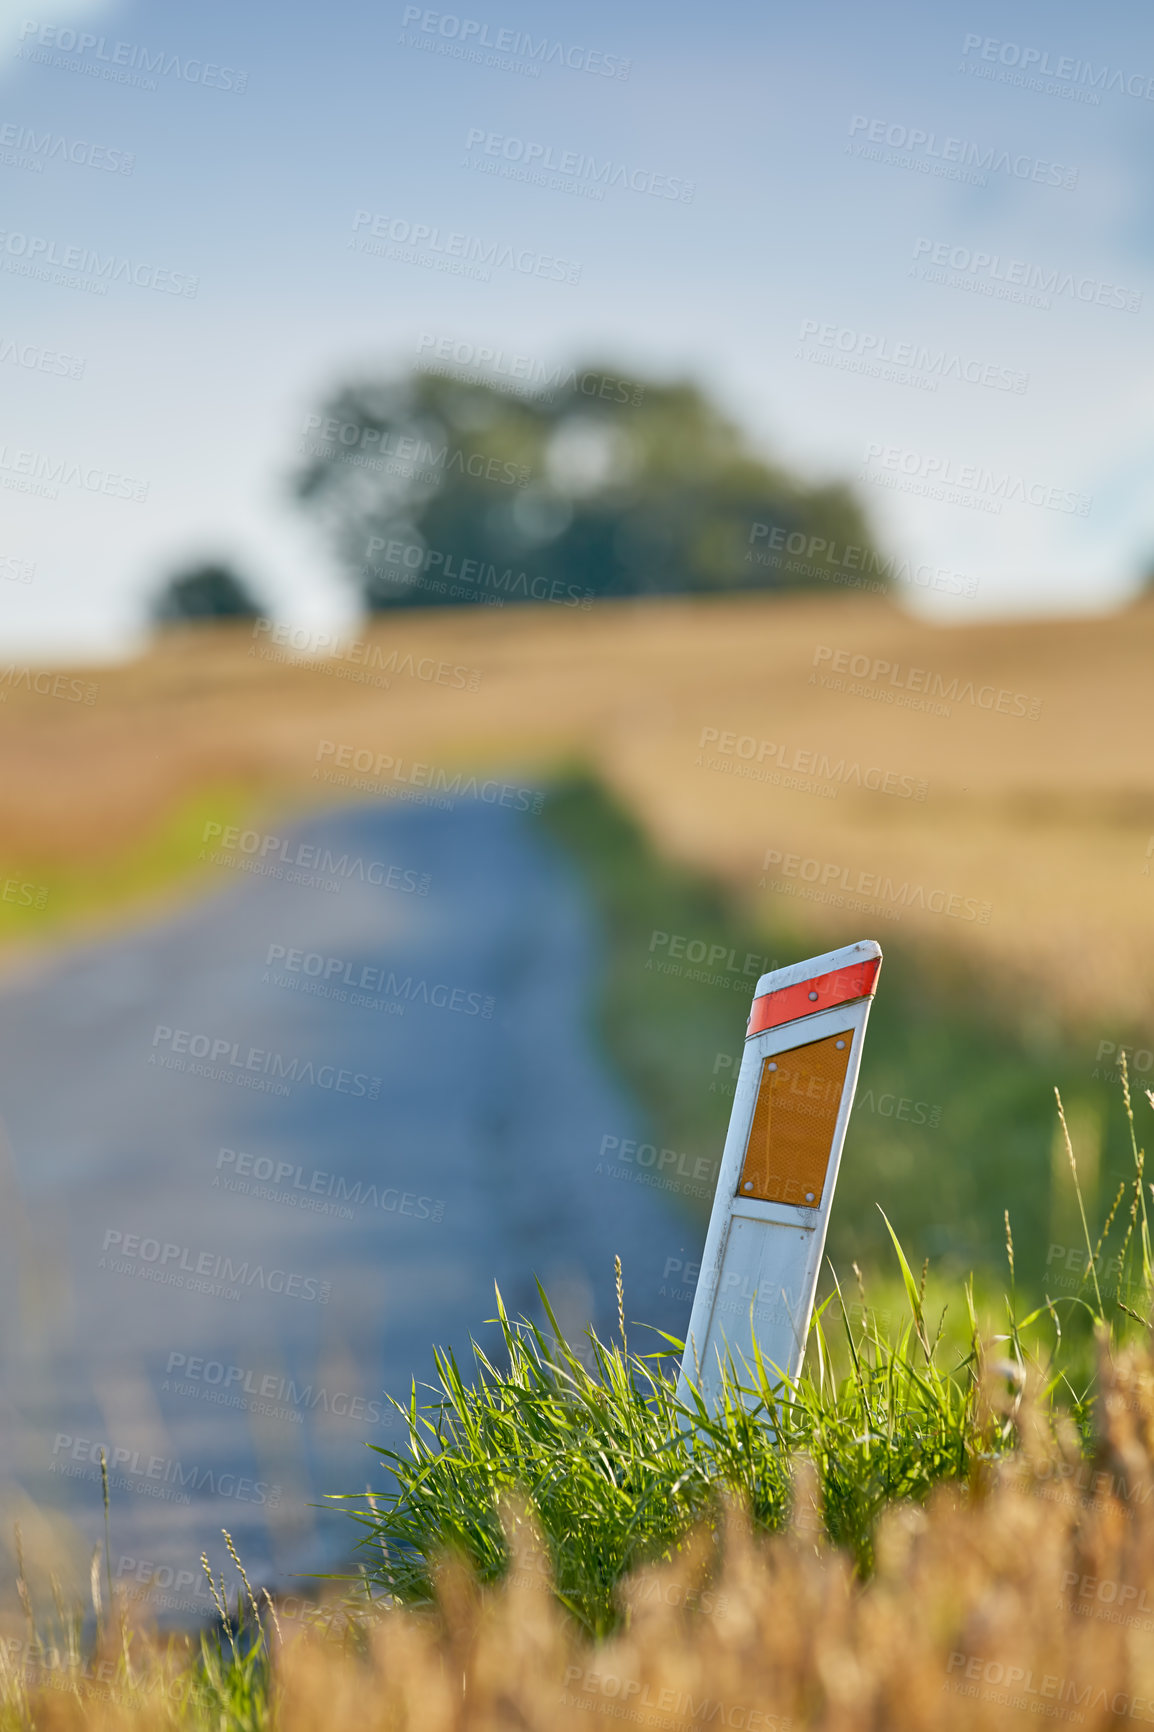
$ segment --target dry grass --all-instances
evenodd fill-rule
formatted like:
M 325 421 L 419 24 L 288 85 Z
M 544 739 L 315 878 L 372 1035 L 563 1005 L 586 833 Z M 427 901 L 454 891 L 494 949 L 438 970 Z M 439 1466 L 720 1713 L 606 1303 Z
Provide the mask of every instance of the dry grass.
M 672 1565 L 640 1573 L 625 1589 L 630 1612 L 621 1632 L 598 1645 L 587 1642 L 555 1606 L 531 1523 L 510 1513 L 513 1566 L 503 1586 L 481 1591 L 451 1564 L 443 1569 L 436 1613 L 387 1610 L 334 1624 L 341 1636 L 291 1633 L 274 1645 L 274 1725 L 282 1732 L 483 1732 L 504 1728 L 583 1732 L 615 1719 L 676 1732 L 711 1726 L 763 1732 L 787 1726 L 825 1732 L 946 1732 L 1020 1728 L 1043 1716 L 1099 1730 L 1154 1717 L 1154 1366 L 1147 1345 L 1104 1362 L 1101 1434 L 1091 1463 L 1027 1395 L 995 1377 L 989 1399 L 1014 1419 L 1020 1448 L 961 1489 L 941 1487 L 924 1510 L 895 1506 L 881 1521 L 875 1576 L 863 1586 L 822 1536 L 810 1481 L 803 1479 L 790 1532 L 756 1541 L 736 1510 L 727 1521 L 719 1566 L 712 1536 L 699 1533 Z M 202 1695 L 189 1708 L 147 1682 L 174 1672 L 136 1646 L 137 1689 L 88 1684 L 62 1663 L 49 1689 L 8 1662 L 0 1725 L 60 1732 L 83 1726 L 125 1732 L 165 1726 L 234 1728 L 267 1724 L 259 1708 L 239 1719 Z M 111 1677 L 123 1664 L 113 1647 L 106 1665 Z
M 911 619 L 884 602 L 850 597 L 601 604 L 588 614 L 555 608 L 397 614 L 365 634 L 387 654 L 426 656 L 479 671 L 476 692 L 398 673 L 385 690 L 344 676 L 365 671 L 352 662 L 289 666 L 251 656 L 248 628 L 176 638 L 123 668 L 88 670 L 100 688 L 91 707 L 12 690 L 0 710 L 0 771 L 7 793 L 0 844 L 5 860 L 30 873 L 66 860 L 113 864 L 197 791 L 228 788 L 269 809 L 365 795 L 314 779 L 322 739 L 447 769 L 476 764 L 538 777 L 563 758 L 585 757 L 629 800 L 669 853 L 718 872 L 765 909 L 785 899 L 758 887 L 766 848 L 990 903 L 988 925 L 905 907 L 899 927 L 989 959 L 1004 979 L 1039 984 L 1052 1007 L 1133 1021 L 1154 1008 L 1154 927 L 1146 850 L 1154 829 L 1154 775 L 1148 747 L 1154 725 L 1154 601 L 1112 617 L 938 628 Z M 927 780 L 925 803 L 842 786 L 835 800 L 714 771 L 696 763 L 705 727 Z M 1040 700 L 1038 721 L 958 703 L 946 718 L 811 684 L 819 644 Z M 881 915 L 789 899 L 788 908 L 822 938 L 894 929 Z

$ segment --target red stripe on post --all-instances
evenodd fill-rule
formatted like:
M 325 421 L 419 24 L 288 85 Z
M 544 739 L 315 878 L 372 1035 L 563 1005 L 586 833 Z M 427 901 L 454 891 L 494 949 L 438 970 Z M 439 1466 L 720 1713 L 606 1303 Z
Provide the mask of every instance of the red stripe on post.
M 879 956 L 860 963 L 792 984 L 759 996 L 753 1002 L 746 1038 L 823 1010 L 872 995 L 881 961 Z

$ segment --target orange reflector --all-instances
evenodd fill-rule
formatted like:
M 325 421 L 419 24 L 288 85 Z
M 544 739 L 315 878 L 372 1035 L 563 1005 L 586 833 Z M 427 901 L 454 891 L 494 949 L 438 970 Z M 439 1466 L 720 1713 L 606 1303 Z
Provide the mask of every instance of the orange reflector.
M 764 1059 L 756 1106 L 736 1195 L 805 1208 L 820 1206 L 853 1038 L 852 1029 Z

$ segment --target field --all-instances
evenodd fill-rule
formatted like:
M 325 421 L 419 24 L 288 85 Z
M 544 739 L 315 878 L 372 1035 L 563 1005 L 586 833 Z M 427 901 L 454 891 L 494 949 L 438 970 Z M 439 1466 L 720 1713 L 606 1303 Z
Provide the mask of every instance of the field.
M 535 782 L 576 761 L 595 771 L 640 816 L 662 854 L 720 877 L 759 923 L 781 908 L 817 941 L 900 932 L 979 963 L 999 1003 L 1029 993 L 1029 1015 L 1095 1024 L 1104 1039 L 1139 1030 L 1154 1001 L 1154 925 L 1150 922 L 1154 784 L 1148 748 L 1154 714 L 1154 601 L 1112 617 L 935 628 L 881 601 L 848 598 L 603 604 L 588 613 L 555 608 L 393 615 L 335 658 L 306 660 L 248 628 L 175 637 L 125 666 L 71 671 L 96 687 L 89 702 L 38 693 L 6 674 L 0 716 L 0 770 L 7 790 L 0 853 L 7 871 L 47 892 L 44 910 L 0 902 L 0 931 L 22 950 L 41 933 L 107 919 L 112 909 L 164 897 L 196 871 L 204 828 L 346 798 L 410 795 L 440 772 L 485 771 Z M 860 907 L 807 899 L 820 890 Z
M 543 1339 L 471 1389 L 446 1362 L 445 1458 L 420 1458 L 433 1435 L 416 1413 L 408 1498 L 389 1510 L 356 1500 L 369 1542 L 362 1584 L 333 1584 L 307 1619 L 256 1606 L 223 1546 L 229 1610 L 203 1645 L 159 1641 L 98 1551 L 83 1605 L 33 1509 L 12 1552 L 19 1610 L 0 1631 L 0 1726 L 220 1729 L 588 1728 L 616 1718 L 673 1732 L 1017 1727 L 1043 1716 L 1093 1727 L 1154 1720 L 1154 1367 L 1149 1354 L 1150 1256 L 1143 1204 L 1153 947 L 1154 775 L 1150 767 L 1154 602 L 1112 618 L 933 628 L 879 602 L 840 598 L 396 615 L 328 657 L 298 658 L 266 628 L 177 633 L 125 666 L 1 677 L 0 965 L 31 970 L 62 941 L 163 913 L 226 879 L 208 859 L 230 828 L 276 839 L 296 814 L 363 798 L 432 798 L 475 774 L 489 797 L 544 794 L 545 827 L 582 868 L 608 934 L 602 1021 L 607 1050 L 674 1147 L 714 1152 L 729 1111 L 728 1080 L 752 981 L 769 960 L 873 935 L 887 954 L 830 1240 L 850 1317 L 833 1295 L 796 1390 L 762 1389 L 765 1424 L 749 1430 L 735 1409 L 712 1437 L 686 1442 L 654 1364 L 606 1348 L 593 1376 Z M 1137 1144 L 1132 1144 L 1112 1059 L 1131 1040 Z M 1128 1185 L 1106 1250 L 1091 1258 L 1080 1219 L 1084 1200 L 1092 1247 L 1120 1180 Z M 1053 1084 L 1067 1102 L 1083 1195 L 1054 1122 Z M 900 1267 L 874 1204 L 884 1201 L 915 1271 Z

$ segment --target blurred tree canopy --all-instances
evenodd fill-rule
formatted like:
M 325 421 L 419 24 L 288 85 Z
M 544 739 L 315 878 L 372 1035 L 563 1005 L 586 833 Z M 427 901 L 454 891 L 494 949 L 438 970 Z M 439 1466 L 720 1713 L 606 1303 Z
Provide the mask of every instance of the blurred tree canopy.
M 323 525 L 368 608 L 534 600 L 586 606 L 594 597 L 850 586 L 885 588 L 885 562 L 878 557 L 861 507 L 845 485 L 809 486 L 763 457 L 696 384 L 640 382 L 592 365 L 567 373 L 557 386 L 531 392 L 419 370 L 406 377 L 348 383 L 305 423 L 305 461 L 294 478 L 296 496 Z
M 255 598 L 245 582 L 231 567 L 223 563 L 207 562 L 178 573 L 168 580 L 153 602 L 152 617 L 157 624 L 167 624 L 230 619 L 250 619 L 260 617 L 266 611 Z

